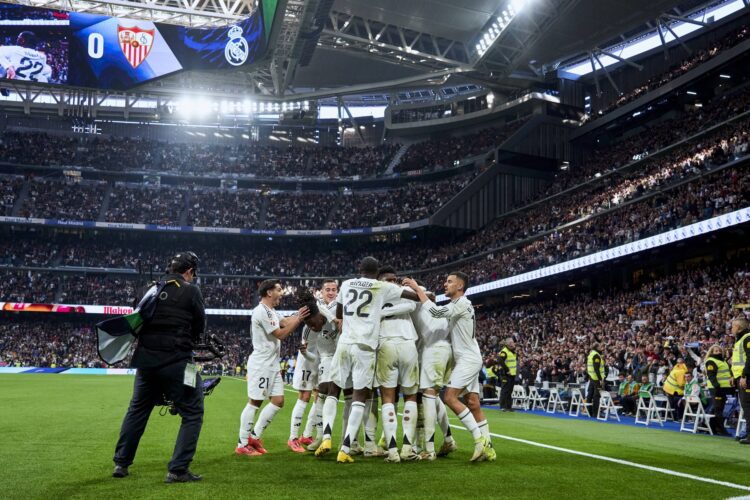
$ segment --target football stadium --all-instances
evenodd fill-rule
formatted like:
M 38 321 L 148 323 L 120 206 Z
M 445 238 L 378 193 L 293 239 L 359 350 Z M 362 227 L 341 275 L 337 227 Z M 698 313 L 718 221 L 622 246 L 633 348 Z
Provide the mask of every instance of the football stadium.
M 76 498 L 559 498 L 750 499 L 750 114 L 750 0 L 0 0 L 0 497 L 11 499 Z

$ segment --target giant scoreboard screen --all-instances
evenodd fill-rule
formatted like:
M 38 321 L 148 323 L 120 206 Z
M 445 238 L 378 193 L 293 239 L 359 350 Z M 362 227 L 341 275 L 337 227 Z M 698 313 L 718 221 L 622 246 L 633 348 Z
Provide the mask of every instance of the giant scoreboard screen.
M 142 20 L 116 18 L 100 15 L 33 8 L 20 5 L 0 3 L 0 78 L 106 89 L 128 89 L 152 80 L 186 70 L 224 70 L 251 65 L 265 56 L 278 0 L 263 0 L 251 16 L 231 26 L 210 29 L 190 28 Z

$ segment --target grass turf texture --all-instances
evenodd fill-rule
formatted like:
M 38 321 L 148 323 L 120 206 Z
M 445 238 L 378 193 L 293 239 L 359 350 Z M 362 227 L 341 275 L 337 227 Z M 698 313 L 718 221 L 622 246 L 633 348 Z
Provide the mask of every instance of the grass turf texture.
M 460 449 L 448 458 L 429 463 L 384 464 L 381 459 L 355 458 L 356 464 L 335 464 L 335 451 L 322 459 L 290 452 L 286 447 L 291 409 L 297 394 L 288 391 L 286 405 L 267 430 L 263 438 L 269 453 L 262 457 L 234 456 L 240 412 L 246 400 L 245 382 L 227 378 L 207 400 L 204 424 L 193 469 L 205 476 L 202 483 L 168 485 L 163 482 L 179 424 L 179 417 L 152 415 L 128 479 L 111 479 L 113 450 L 132 389 L 132 376 L 4 375 L 0 377 L 0 473 L 3 498 L 234 498 L 242 496 L 276 498 L 395 498 L 459 498 L 463 497 L 556 498 L 602 497 L 607 498 L 723 498 L 749 494 L 739 490 L 494 438 L 499 460 L 494 463 L 470 464 L 471 438 L 465 430 L 453 429 Z M 506 414 L 487 410 L 491 432 L 749 486 L 750 449 L 728 439 L 582 421 L 569 421 L 520 413 Z M 333 442 L 341 438 L 337 428 Z

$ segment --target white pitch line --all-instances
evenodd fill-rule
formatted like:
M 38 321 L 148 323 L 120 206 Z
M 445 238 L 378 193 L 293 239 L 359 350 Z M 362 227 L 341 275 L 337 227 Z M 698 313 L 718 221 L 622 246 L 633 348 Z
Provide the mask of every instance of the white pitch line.
M 664 474 L 722 486 L 745 491 L 750 491 L 750 486 L 743 485 L 709 478 L 658 467 L 641 464 L 629 461 L 580 451 L 508 436 L 494 433 L 489 433 L 493 437 L 557 451 L 571 454 L 605 461 L 636 468 L 647 470 Z M 465 426 L 450 424 L 451 427 L 466 431 Z
M 672 470 L 638 463 L 620 459 L 580 451 L 513 437 L 494 433 L 490 433 L 490 435 L 497 438 L 561 452 L 600 460 L 659 473 L 692 480 L 726 487 L 746 491 L 750 491 L 750 486 L 743 485 L 690 474 Z M 727 500 L 750 500 L 750 496 L 733 497 Z M 466 431 L 466 428 L 462 425 L 449 424 L 453 428 Z M 285 388 L 285 391 L 296 393 L 298 392 L 291 389 Z M 234 378 L 243 382 L 245 380 Z

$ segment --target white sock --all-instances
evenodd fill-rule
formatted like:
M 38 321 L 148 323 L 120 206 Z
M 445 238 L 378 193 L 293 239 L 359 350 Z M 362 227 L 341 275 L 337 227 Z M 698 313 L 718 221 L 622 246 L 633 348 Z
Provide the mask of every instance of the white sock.
M 277 406 L 272 403 L 268 403 L 263 409 L 260 414 L 252 432 L 253 437 L 260 439 L 264 431 L 271 422 L 275 416 L 281 408 Z
M 393 449 L 397 449 L 397 444 L 395 439 L 395 435 L 397 430 L 397 423 L 395 409 L 392 403 L 382 404 L 383 429 L 385 436 L 386 448 L 390 450 Z
M 475 442 L 481 438 L 482 434 L 478 427 L 477 423 L 474 417 L 469 409 L 465 408 L 464 410 L 457 415 L 462 422 L 466 429 L 471 433 L 473 438 Z
M 317 405 L 315 401 L 311 406 L 309 411 L 308 411 L 306 423 L 302 436 L 306 438 L 311 438 L 313 433 L 313 429 L 317 426 Z
M 341 451 L 348 454 L 350 453 L 350 447 L 352 443 L 356 438 L 363 419 L 365 403 L 356 401 L 352 403 L 350 412 L 348 425 L 342 446 L 341 447 Z
M 478 426 L 483 437 L 485 437 L 488 443 L 491 443 L 491 438 L 488 423 L 486 419 L 480 422 L 477 422 L 477 426 Z
M 323 430 L 323 439 L 331 439 L 332 429 L 336 417 L 338 401 L 338 398 L 329 395 L 325 400 L 322 416 Z
M 297 439 L 299 435 L 299 430 L 308 403 L 298 398 L 293 409 L 292 414 L 290 429 L 290 435 L 289 440 Z
M 342 416 L 342 433 L 345 434 L 348 428 L 348 424 L 350 413 L 352 402 L 352 394 L 343 396 L 345 400 L 344 403 L 344 408 Z
M 427 452 L 431 453 L 435 451 L 434 437 L 437 418 L 436 397 L 434 396 L 425 394 L 423 397 L 424 423 L 425 445 Z
M 417 419 L 417 405 L 416 401 L 406 401 L 404 405 L 404 410 L 402 419 L 403 437 L 403 444 L 406 446 L 413 446 L 415 443 L 415 439 Z
M 444 436 L 444 441 L 448 443 L 453 442 L 452 434 L 449 421 L 446 407 L 444 403 L 440 397 L 435 397 L 437 421 Z
M 259 408 L 249 403 L 247 403 L 241 414 L 241 417 L 239 433 L 239 443 L 241 447 L 247 445 L 248 439 L 249 436 L 253 427 L 255 415 L 258 409 Z
M 316 438 L 322 438 L 323 434 L 323 410 L 326 398 L 326 396 L 319 394 L 318 398 L 315 404 L 315 418 Z
M 364 428 L 365 442 L 365 446 L 372 446 L 376 444 L 376 430 L 378 421 L 377 404 L 377 399 L 368 399 L 365 409 L 365 424 Z

